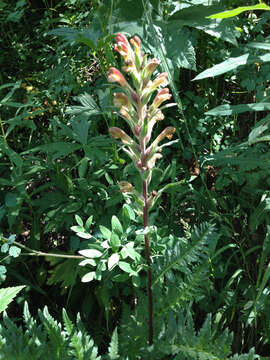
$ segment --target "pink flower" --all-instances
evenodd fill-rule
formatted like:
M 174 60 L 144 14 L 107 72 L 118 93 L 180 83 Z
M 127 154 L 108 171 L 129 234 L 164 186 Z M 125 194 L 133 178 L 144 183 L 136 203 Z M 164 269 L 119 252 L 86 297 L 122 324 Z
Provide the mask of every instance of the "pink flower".
M 123 106 L 122 107 L 120 110 L 120 112 L 119 112 L 122 117 L 129 121 L 131 121 L 132 120 L 130 115 L 128 111 L 129 109 L 127 107 Z
M 168 88 L 164 88 L 160 90 L 159 91 L 155 98 L 153 102 L 150 110 L 154 110 L 158 108 L 163 102 L 171 99 L 172 95 L 170 93 Z
M 127 46 L 129 46 L 129 43 L 126 37 L 124 37 L 126 36 L 120 33 L 117 33 L 115 37 L 115 42 L 118 43 L 122 43 L 126 45 Z
M 109 127 L 109 132 L 114 139 L 121 139 L 122 143 L 126 145 L 132 145 L 134 142 L 131 137 L 130 137 L 121 129 L 117 127 L 111 127 L 110 129 Z
M 138 36 L 134 36 L 134 38 L 130 39 L 130 42 L 133 46 L 136 54 L 139 55 L 140 55 L 141 43 L 140 38 Z
M 125 94 L 121 93 L 114 93 L 114 97 L 113 102 L 115 106 L 121 108 L 122 106 L 126 106 L 128 107 L 130 106 L 130 102 L 128 98 Z
M 108 70 L 107 75 L 109 83 L 110 82 L 117 82 L 122 86 L 128 86 L 128 84 L 121 72 L 117 69 L 113 67 L 112 67 Z
M 166 136 L 169 139 L 171 139 L 173 135 L 176 131 L 177 130 L 173 127 L 169 126 L 164 129 L 153 142 L 150 146 L 149 148 L 151 148 L 151 153 L 154 153 L 160 141 L 162 141 Z
M 119 33 L 117 34 L 116 35 L 115 40 L 116 44 L 115 45 L 114 50 L 120 53 L 120 54 L 124 59 L 126 61 L 133 61 L 134 55 L 133 51 L 127 39 L 123 34 Z
M 143 77 L 146 83 L 149 81 L 153 73 L 160 63 L 160 60 L 156 59 L 158 58 L 154 58 L 150 60 L 150 61 L 146 66 L 143 71 Z
M 159 74 L 153 82 L 151 86 L 151 91 L 155 90 L 156 89 L 160 86 L 166 86 L 168 83 L 168 74 L 166 72 L 162 72 L 164 73 Z

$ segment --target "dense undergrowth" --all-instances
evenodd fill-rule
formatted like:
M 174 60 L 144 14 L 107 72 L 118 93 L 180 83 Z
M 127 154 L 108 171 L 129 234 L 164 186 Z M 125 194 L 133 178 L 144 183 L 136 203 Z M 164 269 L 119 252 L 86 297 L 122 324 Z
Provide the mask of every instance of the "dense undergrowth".
M 269 99 L 270 59 L 269 9 L 245 9 L 231 17 L 212 18 L 208 16 L 239 6 L 254 6 L 257 1 L 207 0 L 153 0 L 149 1 L 113 0 L 9 1 L 1 0 L 0 5 L 1 32 L 0 77 L 0 219 L 1 253 L 0 275 L 2 288 L 25 285 L 1 319 L 0 344 L 0 359 L 100 359 L 268 359 L 270 352 L 269 254 L 270 250 L 269 193 Z M 129 38 L 139 35 L 144 53 L 161 61 L 156 71 L 168 73 L 168 84 L 175 106 L 163 109 L 165 117 L 153 130 L 151 142 L 167 127 L 174 127 L 177 141 L 162 150 L 162 156 L 152 168 L 149 198 L 153 204 L 147 230 L 142 221 L 141 175 L 121 147 L 109 134 L 109 129 L 119 127 L 131 136 L 132 132 L 118 114 L 113 98 L 120 88 L 108 82 L 106 73 L 111 67 L 120 69 L 126 64 L 114 48 L 115 34 L 121 32 Z M 154 335 L 152 346 L 148 346 L 147 267 L 144 251 L 144 236 L 151 237 L 151 269 L 153 273 Z M 1 312 L 8 305 L 8 293 L 0 291 Z

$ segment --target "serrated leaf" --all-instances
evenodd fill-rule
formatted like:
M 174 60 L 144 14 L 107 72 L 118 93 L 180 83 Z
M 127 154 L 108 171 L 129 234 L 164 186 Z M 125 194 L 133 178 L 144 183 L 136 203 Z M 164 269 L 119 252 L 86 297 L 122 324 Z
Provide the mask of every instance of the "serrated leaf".
M 191 40 L 192 38 L 189 30 L 184 28 L 179 21 L 175 21 L 171 20 L 170 22 L 156 22 L 155 28 L 160 37 L 163 44 L 166 57 L 170 59 L 175 66 L 190 69 L 196 70 L 196 57 L 194 48 Z M 150 48 L 154 53 L 156 52 L 155 48 Z
M 98 258 L 102 256 L 103 255 L 101 251 L 94 249 L 86 249 L 84 250 L 80 250 L 79 253 L 80 254 L 83 256 L 90 258 Z
M 24 286 L 20 286 L 4 288 L 0 289 L 0 312 L 3 312 L 11 302 L 13 299 L 25 286 L 23 285 Z
M 118 218 L 114 215 L 111 220 L 112 230 L 112 231 L 118 233 L 116 234 L 122 235 L 123 233 L 123 229 L 121 224 Z
M 117 328 L 116 328 L 113 333 L 109 346 L 109 350 L 108 354 L 109 360 L 114 360 L 119 359 L 118 350 L 118 337 Z
M 86 283 L 86 282 L 90 282 L 95 279 L 95 274 L 97 273 L 93 272 L 90 272 L 86 274 L 82 277 L 81 282 Z
M 119 254 L 115 253 L 116 254 L 113 254 L 109 257 L 108 262 L 108 269 L 109 271 L 113 269 L 117 264 L 119 262 L 120 258 Z
M 181 27 L 186 26 L 194 27 L 209 34 L 210 35 L 223 40 L 231 43 L 237 45 L 236 37 L 238 36 L 237 30 L 235 28 L 233 21 L 229 20 L 224 21 L 223 19 L 214 20 L 207 18 L 207 17 L 215 12 L 224 10 L 224 6 L 220 4 L 214 4 L 209 6 L 205 6 L 202 4 L 197 4 L 199 5 L 189 6 L 182 8 L 175 12 L 173 14 L 169 19 L 169 21 L 178 20 Z
M 58 259 L 58 264 L 51 270 L 49 270 L 50 276 L 48 280 L 48 284 L 51 285 L 61 283 L 61 287 L 64 288 L 72 286 L 76 283 L 77 273 L 76 269 L 78 265 L 78 260 L 76 259 L 66 259 L 62 262 L 60 264 Z M 52 263 L 53 259 L 52 258 L 48 260 Z

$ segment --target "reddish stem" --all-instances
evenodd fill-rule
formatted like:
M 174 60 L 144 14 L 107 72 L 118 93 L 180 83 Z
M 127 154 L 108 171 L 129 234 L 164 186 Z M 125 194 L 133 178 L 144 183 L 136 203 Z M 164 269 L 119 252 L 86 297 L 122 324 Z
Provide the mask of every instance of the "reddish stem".
M 145 251 L 146 261 L 148 269 L 147 268 L 148 282 L 147 286 L 148 290 L 148 320 L 149 334 L 148 341 L 150 347 L 153 343 L 153 305 L 152 284 L 152 272 L 151 268 L 150 249 L 150 239 L 148 234 L 144 234 L 145 247 Z M 147 183 L 144 179 L 142 183 L 143 189 L 144 206 L 143 211 L 144 229 L 149 226 L 148 225 L 148 202 L 147 204 L 148 194 Z

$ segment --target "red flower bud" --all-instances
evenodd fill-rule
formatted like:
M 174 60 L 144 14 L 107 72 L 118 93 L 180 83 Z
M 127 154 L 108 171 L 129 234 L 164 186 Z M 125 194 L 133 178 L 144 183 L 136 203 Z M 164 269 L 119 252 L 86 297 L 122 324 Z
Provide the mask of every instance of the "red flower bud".
M 128 86 L 128 84 L 121 72 L 117 69 L 113 67 L 112 67 L 108 70 L 107 75 L 109 83 L 110 82 L 117 82 L 122 86 Z

